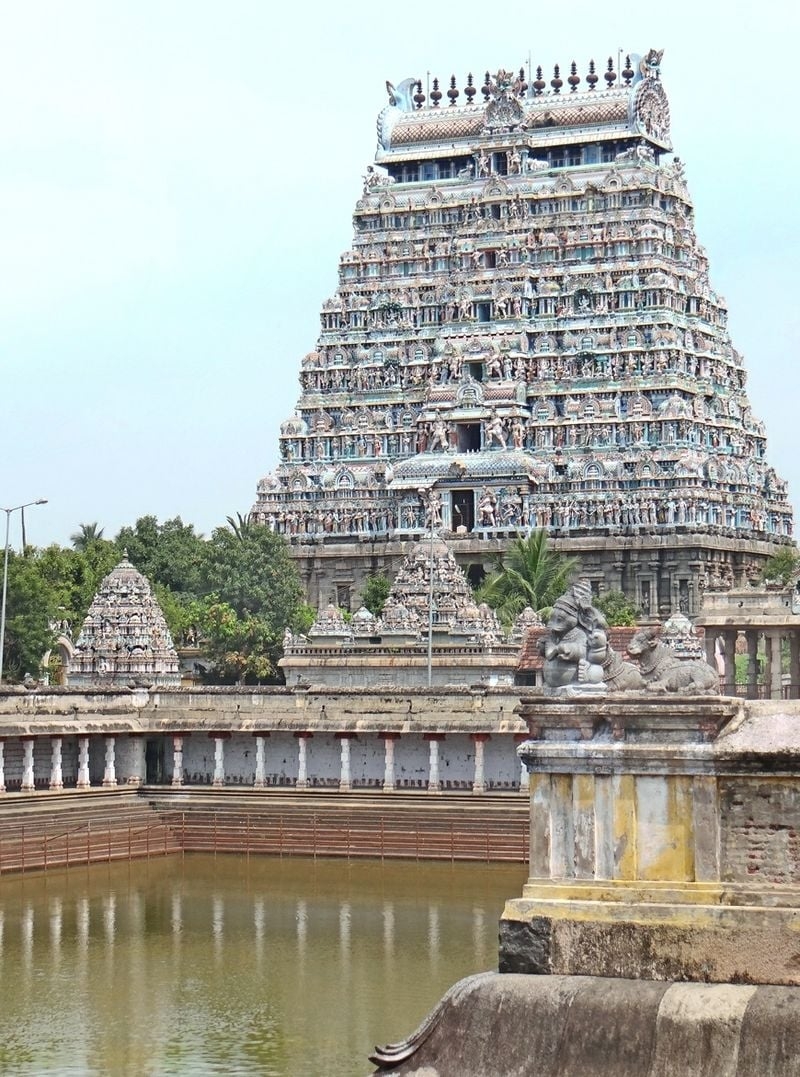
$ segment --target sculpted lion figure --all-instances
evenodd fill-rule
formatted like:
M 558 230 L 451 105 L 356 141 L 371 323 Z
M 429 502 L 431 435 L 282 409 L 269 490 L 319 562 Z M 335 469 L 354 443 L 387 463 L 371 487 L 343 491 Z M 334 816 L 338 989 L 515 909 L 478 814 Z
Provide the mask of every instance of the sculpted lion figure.
M 649 78 L 658 77 L 661 61 L 663 57 L 664 49 L 658 50 L 651 48 L 646 55 L 640 62 L 640 73 L 645 78 Z
M 657 692 L 679 692 L 687 694 L 711 694 L 719 691 L 718 671 L 701 659 L 684 660 L 677 657 L 667 644 L 659 638 L 659 630 L 655 628 L 645 628 L 634 634 L 627 647 L 628 654 L 638 660 L 647 690 Z

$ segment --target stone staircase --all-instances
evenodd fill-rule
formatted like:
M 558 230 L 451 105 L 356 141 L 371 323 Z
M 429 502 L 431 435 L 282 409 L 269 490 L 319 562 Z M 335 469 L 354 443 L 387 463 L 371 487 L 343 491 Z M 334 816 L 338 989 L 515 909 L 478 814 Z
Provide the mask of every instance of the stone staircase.
M 0 817 L 0 874 L 52 869 L 81 864 L 145 858 L 181 852 L 228 853 L 255 855 L 502 862 L 525 863 L 528 857 L 528 800 L 517 795 L 491 795 L 404 793 L 389 794 L 223 789 L 209 791 L 207 787 L 174 790 L 151 786 L 137 791 L 127 789 L 49 792 L 5 798 Z

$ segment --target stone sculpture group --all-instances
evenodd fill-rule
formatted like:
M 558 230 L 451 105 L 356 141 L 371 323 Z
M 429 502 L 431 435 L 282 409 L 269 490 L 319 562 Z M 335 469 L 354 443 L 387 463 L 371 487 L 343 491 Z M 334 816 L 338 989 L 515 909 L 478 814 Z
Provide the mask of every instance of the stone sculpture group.
M 707 694 L 719 691 L 718 674 L 714 668 L 702 659 L 684 659 L 662 640 L 658 629 L 646 628 L 634 633 L 626 652 L 639 663 L 627 661 L 614 650 L 609 642 L 609 627 L 603 615 L 592 603 L 591 587 L 587 580 L 579 580 L 555 602 L 547 625 L 548 631 L 538 644 L 543 658 L 543 676 L 545 691 L 549 694 L 582 695 L 631 691 L 678 692 L 689 694 Z

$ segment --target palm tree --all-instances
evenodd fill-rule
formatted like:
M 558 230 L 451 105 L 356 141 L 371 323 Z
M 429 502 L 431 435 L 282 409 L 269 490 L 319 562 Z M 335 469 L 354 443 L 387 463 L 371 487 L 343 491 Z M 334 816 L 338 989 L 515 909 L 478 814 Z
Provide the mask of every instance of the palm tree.
M 238 511 L 235 518 L 231 516 L 226 516 L 226 521 L 231 528 L 236 538 L 243 542 L 252 534 L 255 527 L 257 526 L 249 514 L 244 515 Z
M 477 590 L 476 597 L 480 602 L 485 602 L 493 608 L 503 623 L 510 625 L 527 606 L 541 614 L 554 604 L 557 598 L 567 590 L 579 566 L 579 559 L 555 551 L 548 547 L 548 536 L 544 530 L 534 530 L 525 538 L 515 540 L 503 554 L 496 554 L 494 569 Z
M 97 521 L 89 524 L 79 524 L 79 530 L 69 536 L 74 549 L 80 552 L 85 552 L 87 548 L 95 542 L 101 540 L 104 533 L 104 529 L 98 527 Z

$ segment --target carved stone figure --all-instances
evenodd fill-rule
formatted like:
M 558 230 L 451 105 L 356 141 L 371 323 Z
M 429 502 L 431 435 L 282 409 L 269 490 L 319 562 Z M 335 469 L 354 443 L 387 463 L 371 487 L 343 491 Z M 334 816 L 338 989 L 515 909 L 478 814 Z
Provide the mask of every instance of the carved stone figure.
M 681 660 L 661 638 L 658 628 L 646 628 L 637 632 L 628 644 L 628 653 L 638 660 L 647 690 L 655 692 L 679 692 L 687 694 L 713 694 L 719 692 L 719 680 L 717 671 L 704 660 L 696 659 Z
M 608 644 L 603 664 L 603 678 L 610 692 L 621 692 L 643 690 L 646 686 L 644 677 L 640 670 L 635 664 L 626 661 Z
M 547 625 L 548 633 L 540 642 L 539 647 L 544 659 L 543 678 L 546 690 L 570 690 L 589 693 L 605 689 L 602 664 L 606 657 L 608 646 L 605 619 L 591 604 L 591 591 L 587 581 L 580 581 L 556 601 Z

